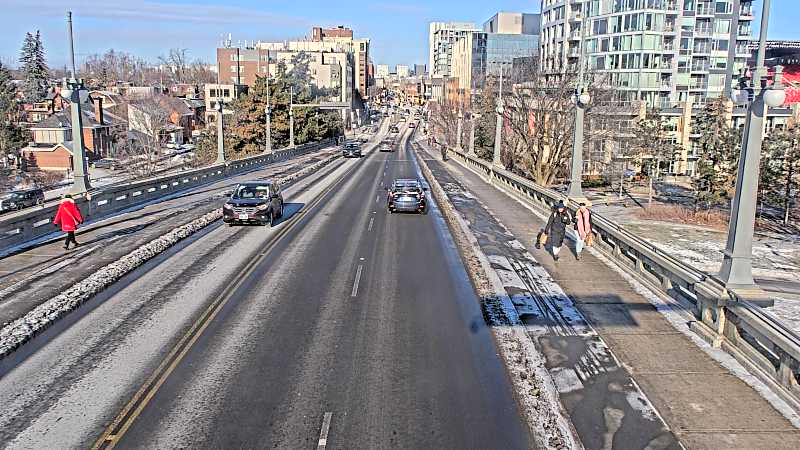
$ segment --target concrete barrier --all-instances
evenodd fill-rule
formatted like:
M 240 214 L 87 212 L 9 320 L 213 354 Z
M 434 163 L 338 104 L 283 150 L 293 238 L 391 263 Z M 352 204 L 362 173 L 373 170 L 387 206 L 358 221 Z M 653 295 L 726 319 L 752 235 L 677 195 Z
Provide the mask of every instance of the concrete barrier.
M 91 191 L 89 199 L 83 198 L 75 199 L 86 220 L 99 218 L 125 209 L 137 205 L 262 167 L 268 164 L 285 160 L 314 151 L 333 143 L 325 142 L 301 145 L 290 149 L 281 149 L 269 154 L 258 155 L 198 169 L 136 181 L 111 185 Z M 52 222 L 58 207 L 58 200 L 52 200 L 39 207 L 34 207 L 3 216 L 0 220 L 0 253 L 5 253 L 26 243 L 55 232 Z
M 690 323 L 690 328 L 716 348 L 721 348 L 736 359 L 797 411 L 800 412 L 800 337 L 776 318 L 758 306 L 728 290 L 718 278 L 701 271 L 663 251 L 653 244 L 631 233 L 615 222 L 594 212 L 593 220 L 596 248 L 629 272 L 638 280 L 656 292 L 691 303 L 696 321 Z M 451 149 L 450 153 L 467 167 L 485 176 L 492 184 L 547 213 L 559 200 L 566 200 L 564 195 L 536 184 L 531 181 L 458 150 Z

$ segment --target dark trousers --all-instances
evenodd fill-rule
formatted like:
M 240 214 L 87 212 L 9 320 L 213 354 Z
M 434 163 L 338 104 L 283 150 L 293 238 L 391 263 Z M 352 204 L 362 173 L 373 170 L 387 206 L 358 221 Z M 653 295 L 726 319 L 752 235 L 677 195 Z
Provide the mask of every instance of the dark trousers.
M 68 231 L 66 236 L 65 239 L 65 244 L 64 242 L 65 247 L 69 247 L 69 244 L 72 243 L 76 246 L 78 246 L 79 245 L 75 237 L 75 231 Z

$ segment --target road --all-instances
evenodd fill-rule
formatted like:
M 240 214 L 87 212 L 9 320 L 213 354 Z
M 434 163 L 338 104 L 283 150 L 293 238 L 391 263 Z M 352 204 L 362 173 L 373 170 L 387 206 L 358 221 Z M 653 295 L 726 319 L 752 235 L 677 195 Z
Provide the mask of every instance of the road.
M 150 262 L 84 308 L 79 318 L 0 378 L 0 444 L 9 448 L 113 447 L 122 448 L 315 448 L 324 443 L 326 448 L 530 448 L 532 444 L 512 393 L 511 385 L 459 256 L 435 204 L 428 215 L 389 215 L 385 208 L 385 188 L 394 178 L 419 176 L 405 135 L 398 153 L 373 153 L 360 160 L 343 160 L 287 189 L 287 217 L 276 227 L 215 227 Z

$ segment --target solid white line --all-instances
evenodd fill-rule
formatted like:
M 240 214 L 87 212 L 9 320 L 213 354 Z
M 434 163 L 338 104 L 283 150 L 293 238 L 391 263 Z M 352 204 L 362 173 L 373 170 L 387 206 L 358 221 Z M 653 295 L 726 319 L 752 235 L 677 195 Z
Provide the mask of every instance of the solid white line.
M 357 271 L 352 291 L 351 296 L 352 297 L 356 297 L 358 292 L 358 289 L 362 272 L 363 268 L 363 265 L 359 265 Z
M 378 203 L 379 201 L 379 197 L 380 197 L 378 193 L 376 196 L 376 198 L 375 202 Z
M 372 231 L 374 221 L 374 217 L 373 216 L 370 220 L 368 228 L 368 231 Z
M 323 422 L 317 448 L 319 450 L 325 450 L 327 443 L 327 439 L 332 417 L 332 412 L 325 412 Z

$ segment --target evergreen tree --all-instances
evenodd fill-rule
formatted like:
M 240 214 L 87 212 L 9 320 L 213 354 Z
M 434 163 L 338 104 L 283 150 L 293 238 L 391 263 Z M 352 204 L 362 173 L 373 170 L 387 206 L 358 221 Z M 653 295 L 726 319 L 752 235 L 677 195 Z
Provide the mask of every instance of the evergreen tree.
M 40 32 L 37 30 L 35 34 L 27 32 L 21 51 L 19 61 L 21 64 L 21 69 L 24 79 L 22 90 L 24 100 L 29 103 L 37 102 L 42 100 L 46 97 L 49 73 L 45 58 Z
M 794 124 L 792 127 L 776 130 L 771 133 L 764 141 L 764 148 L 761 167 L 759 192 L 763 200 L 780 206 L 783 212 L 783 223 L 788 224 L 792 207 L 796 205 L 797 192 L 800 181 L 800 126 Z
M 702 204 L 708 209 L 731 197 L 735 187 L 738 160 L 740 149 L 740 132 L 731 127 L 727 117 L 726 104 L 724 99 L 711 100 L 697 117 L 693 126 L 693 131 L 700 135 L 698 142 L 700 151 L 693 183 L 696 192 L 695 209 Z
M 7 68 L 0 62 L 0 157 L 7 161 L 8 155 L 18 156 L 19 149 L 26 144 L 26 137 L 25 130 L 17 125 L 18 115 L 18 104 L 16 98 L 16 87 L 12 82 L 12 78 L 10 73 Z

